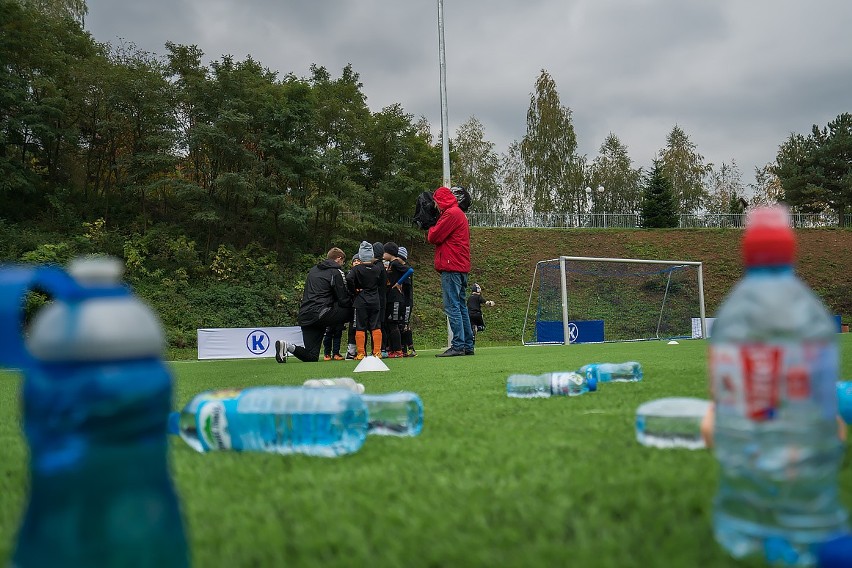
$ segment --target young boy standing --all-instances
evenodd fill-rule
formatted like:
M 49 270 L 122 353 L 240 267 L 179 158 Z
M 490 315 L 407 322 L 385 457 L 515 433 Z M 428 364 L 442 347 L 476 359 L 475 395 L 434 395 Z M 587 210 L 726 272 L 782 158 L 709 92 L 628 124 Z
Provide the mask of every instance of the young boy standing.
M 355 291 L 354 307 L 355 311 L 355 341 L 357 353 L 355 359 L 360 360 L 366 356 L 365 348 L 367 331 L 371 336 L 374 356 L 381 358 L 381 306 L 379 289 L 385 285 L 384 278 L 384 268 L 380 261 L 376 263 L 373 257 L 373 246 L 366 241 L 362 241 L 358 255 L 360 263 L 352 268 L 346 276 L 347 283 L 351 290 Z

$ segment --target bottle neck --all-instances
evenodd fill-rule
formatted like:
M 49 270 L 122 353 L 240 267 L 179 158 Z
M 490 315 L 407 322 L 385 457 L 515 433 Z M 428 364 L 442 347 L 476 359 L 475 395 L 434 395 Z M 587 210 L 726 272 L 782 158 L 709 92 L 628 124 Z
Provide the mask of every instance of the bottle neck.
M 762 266 L 759 265 L 746 267 L 746 274 L 750 276 L 770 276 L 793 275 L 794 271 L 792 264 L 788 264 L 784 265 Z

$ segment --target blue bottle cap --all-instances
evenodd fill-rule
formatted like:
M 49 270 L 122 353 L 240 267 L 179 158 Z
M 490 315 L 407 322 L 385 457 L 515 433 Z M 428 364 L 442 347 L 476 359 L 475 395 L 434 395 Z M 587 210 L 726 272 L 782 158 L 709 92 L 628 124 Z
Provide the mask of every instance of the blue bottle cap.
M 598 383 L 597 379 L 593 377 L 589 377 L 587 380 L 589 391 L 592 392 L 597 391 L 597 387 Z
M 167 433 L 171 435 L 179 435 L 179 426 L 180 412 L 171 412 L 168 418 L 167 429 Z
M 817 551 L 818 563 L 819 568 L 837 568 L 848 567 L 852 561 L 852 534 L 846 534 L 823 543 Z

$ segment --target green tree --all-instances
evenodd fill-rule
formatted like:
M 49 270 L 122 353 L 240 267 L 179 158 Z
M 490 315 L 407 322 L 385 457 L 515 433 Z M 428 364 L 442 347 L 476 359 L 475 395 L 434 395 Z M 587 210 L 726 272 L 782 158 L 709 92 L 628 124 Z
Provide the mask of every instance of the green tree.
M 660 160 L 655 160 L 653 169 L 647 178 L 645 184 L 641 209 L 641 223 L 643 228 L 665 228 L 678 226 L 678 220 L 677 207 L 670 183 L 663 170 Z
M 749 185 L 752 191 L 751 205 L 768 205 L 777 203 L 783 201 L 784 195 L 780 180 L 774 172 L 774 167 L 772 163 L 759 167 L 755 167 L 755 182 Z
M 661 168 L 671 184 L 672 190 L 676 200 L 677 212 L 682 214 L 695 213 L 702 209 L 707 196 L 704 181 L 712 166 L 705 164 L 704 159 L 697 151 L 697 147 L 677 124 L 668 135 L 666 141 L 666 147 L 660 151 Z
M 709 175 L 710 186 L 705 204 L 708 211 L 712 213 L 741 213 L 738 201 L 744 197 L 745 191 L 740 172 L 736 163 L 733 159 L 730 163 L 723 162 L 719 169 L 712 168 Z
M 88 14 L 88 8 L 85 0 L 19 0 L 21 4 L 34 9 L 44 14 L 54 17 L 61 17 L 65 16 L 70 17 L 83 24 L 84 16 Z
M 473 211 L 495 211 L 499 206 L 500 192 L 497 178 L 498 168 L 498 157 L 494 149 L 495 144 L 485 139 L 484 128 L 481 122 L 474 116 L 460 126 L 452 143 L 454 171 L 453 176 L 454 184 L 466 187 L 471 194 Z
M 598 155 L 593 162 L 590 169 L 590 187 L 594 188 L 603 187 L 603 191 L 593 197 L 597 211 L 612 213 L 631 213 L 638 212 L 640 207 L 642 194 L 641 187 L 641 168 L 633 168 L 631 159 L 627 148 L 614 133 L 610 133 L 601 145 Z
M 830 210 L 836 213 L 841 221 L 846 213 L 852 210 L 852 114 L 843 113 L 821 129 L 815 124 L 809 137 L 794 133 L 781 145 L 777 154 L 774 172 L 781 182 L 786 200 L 806 212 L 818 212 Z
M 530 103 L 527 115 L 527 131 L 521 142 L 521 156 L 524 163 L 524 185 L 525 193 L 535 213 L 549 213 L 556 209 L 557 194 L 564 198 L 567 192 L 573 199 L 563 200 L 560 206 L 572 210 L 577 202 L 583 199 L 583 187 L 570 187 L 568 177 L 569 166 L 572 162 L 577 145 L 576 135 L 573 127 L 571 110 L 561 104 L 555 83 L 547 71 L 543 69 L 535 84 L 535 91 L 530 97 Z
M 513 141 L 509 146 L 506 153 L 501 156 L 500 164 L 501 194 L 501 209 L 512 216 L 521 216 L 531 211 L 531 206 L 524 188 L 524 163 L 521 153 L 521 144 L 517 141 Z

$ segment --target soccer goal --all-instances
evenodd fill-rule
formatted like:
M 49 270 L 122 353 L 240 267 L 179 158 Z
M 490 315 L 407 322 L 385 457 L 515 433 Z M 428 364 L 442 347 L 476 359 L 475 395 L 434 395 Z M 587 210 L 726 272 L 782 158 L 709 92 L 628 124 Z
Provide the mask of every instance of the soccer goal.
M 556 259 L 539 261 L 535 266 L 522 333 L 522 344 L 527 345 L 693 338 L 693 318 L 700 318 L 702 338 L 706 336 L 702 262 L 691 261 L 630 259 L 562 256 Z

